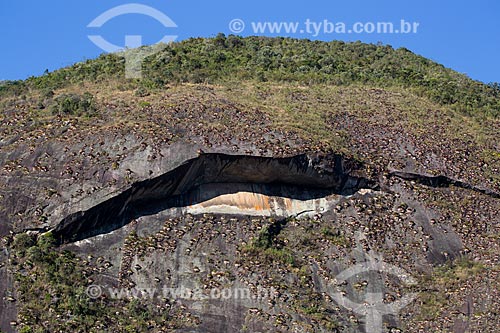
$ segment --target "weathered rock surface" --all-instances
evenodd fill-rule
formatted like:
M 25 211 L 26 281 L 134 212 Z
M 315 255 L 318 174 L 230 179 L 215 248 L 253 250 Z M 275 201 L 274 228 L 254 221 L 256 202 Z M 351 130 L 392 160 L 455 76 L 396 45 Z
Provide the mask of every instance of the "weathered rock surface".
M 123 288 L 127 293 L 150 287 L 158 294 L 142 301 L 189 322 L 177 332 L 357 332 L 364 329 L 365 319 L 333 301 L 336 291 L 362 305 L 368 293 L 384 292 L 388 303 L 411 291 L 419 294 L 416 300 L 393 316 L 384 317 L 385 330 L 424 331 L 495 332 L 499 324 L 500 207 L 496 180 L 497 164 L 482 157 L 498 150 L 498 142 L 489 141 L 480 146 L 467 137 L 451 138 L 440 134 L 450 130 L 447 115 L 436 109 L 428 110 L 432 125 L 417 130 L 401 125 L 395 94 L 370 88 L 359 92 L 380 111 L 376 114 L 326 112 L 323 119 L 331 136 L 345 141 L 338 148 L 309 136 L 308 131 L 281 129 L 265 111 L 267 105 L 252 108 L 228 98 L 239 91 L 201 85 L 173 87 L 155 97 L 159 102 L 143 109 L 132 106 L 120 110 L 127 121 L 117 122 L 113 111 L 120 102 L 104 100 L 101 117 L 87 121 L 55 116 L 38 128 L 29 101 L 5 113 L 0 141 L 0 234 L 3 238 L 0 260 L 1 330 L 12 331 L 11 321 L 20 321 L 16 311 L 27 314 L 16 298 L 15 274 L 27 272 L 12 252 L 12 236 L 27 231 L 41 233 L 52 229 L 63 249 L 76 252 L 91 284 L 102 286 L 108 302 L 111 298 L 109 288 Z M 392 275 L 360 274 L 340 286 L 334 281 L 340 272 L 378 256 L 417 279 L 417 286 L 404 286 Z M 273 293 L 264 297 L 208 297 L 213 290 L 249 290 L 253 296 L 264 289 Z M 327 93 L 315 99 L 332 107 L 348 104 L 343 98 L 353 91 L 341 92 L 332 101 Z M 307 108 L 308 93 L 299 88 L 289 94 Z M 187 295 L 163 295 L 163 291 L 178 292 L 184 290 L 201 293 L 198 298 Z M 270 97 L 259 90 L 257 99 L 263 103 Z M 59 313 L 61 320 L 72 320 L 72 314 Z M 163 329 L 152 324 L 153 332 Z

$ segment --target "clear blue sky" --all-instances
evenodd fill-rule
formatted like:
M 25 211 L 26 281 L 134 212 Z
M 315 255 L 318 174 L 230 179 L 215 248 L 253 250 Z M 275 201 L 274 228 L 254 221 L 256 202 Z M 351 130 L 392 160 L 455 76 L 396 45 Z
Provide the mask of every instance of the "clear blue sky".
M 420 23 L 416 34 L 320 34 L 316 37 L 306 33 L 280 34 L 300 38 L 330 40 L 334 39 L 389 44 L 395 47 L 404 47 L 478 80 L 486 82 L 500 82 L 500 76 L 500 1 L 494 0 L 461 1 L 441 0 L 398 1 L 390 0 L 337 1 L 333 0 L 311 1 L 288 1 L 256 0 L 244 2 L 231 1 L 143 0 L 126 1 L 122 0 L 0 0 L 0 25 L 2 40 L 0 59 L 0 80 L 23 79 L 32 75 L 41 75 L 45 69 L 52 70 L 80 61 L 98 56 L 103 51 L 88 39 L 87 35 L 100 35 L 109 42 L 123 46 L 126 35 L 141 35 L 145 45 L 155 43 L 165 35 L 178 35 L 178 40 L 200 36 L 215 36 L 219 31 L 230 35 L 229 23 L 234 19 L 242 19 L 247 26 L 241 35 L 256 35 L 252 30 L 252 22 L 301 22 L 300 30 L 305 30 L 305 22 L 308 18 L 313 22 L 345 22 L 348 27 L 357 22 L 394 22 L 398 28 L 401 19 Z M 166 28 L 155 19 L 139 14 L 123 15 L 110 20 L 100 28 L 90 28 L 86 26 L 97 16 L 111 8 L 129 3 L 138 3 L 154 7 L 165 14 L 176 23 L 177 28 Z M 269 33 L 259 33 L 259 35 L 276 35 Z

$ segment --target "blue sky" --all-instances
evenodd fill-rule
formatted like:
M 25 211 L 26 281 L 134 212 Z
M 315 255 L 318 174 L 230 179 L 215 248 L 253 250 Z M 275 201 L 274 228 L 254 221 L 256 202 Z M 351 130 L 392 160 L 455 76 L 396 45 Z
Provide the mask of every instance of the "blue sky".
M 346 41 L 379 42 L 397 47 L 404 47 L 460 72 L 465 73 L 474 79 L 486 82 L 500 82 L 500 68 L 498 61 L 500 50 L 500 1 L 490 0 L 464 1 L 460 2 L 448 0 L 434 1 L 427 0 L 413 1 L 392 0 L 336 1 L 284 1 L 256 0 L 239 3 L 235 1 L 137 0 L 128 1 L 120 0 L 0 0 L 0 26 L 2 39 L 2 51 L 0 55 L 0 80 L 23 79 L 32 75 L 42 75 L 45 69 L 52 70 L 98 56 L 103 51 L 88 39 L 87 35 L 100 35 L 112 44 L 124 46 L 126 35 L 141 35 L 144 44 L 153 44 L 166 35 L 176 35 L 178 40 L 201 36 L 209 37 L 221 32 L 230 34 L 229 22 L 239 18 L 245 23 L 244 36 L 257 34 L 252 29 L 252 22 L 300 22 L 298 33 L 280 33 L 291 37 L 327 40 L 337 39 Z M 318 24 L 325 20 L 338 24 L 344 22 L 349 29 L 355 22 L 392 22 L 398 28 L 401 20 L 419 23 L 417 33 L 403 34 L 361 34 L 321 33 L 317 36 L 299 32 L 306 29 L 305 23 L 307 19 Z M 88 28 L 88 24 L 102 13 L 116 6 L 137 3 L 152 7 L 167 15 L 178 26 L 167 28 L 153 18 L 138 14 L 128 14 L 113 18 L 100 28 Z M 276 35 L 269 33 L 257 33 L 261 35 Z

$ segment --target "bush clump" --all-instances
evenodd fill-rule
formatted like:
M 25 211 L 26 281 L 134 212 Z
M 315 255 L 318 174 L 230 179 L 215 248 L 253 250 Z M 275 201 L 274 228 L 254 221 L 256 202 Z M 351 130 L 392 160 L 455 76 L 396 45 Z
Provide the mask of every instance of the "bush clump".
M 74 94 L 63 94 L 55 98 L 54 103 L 51 107 L 52 114 L 57 115 L 85 116 L 94 116 L 97 110 L 93 95 L 87 92 L 82 95 Z

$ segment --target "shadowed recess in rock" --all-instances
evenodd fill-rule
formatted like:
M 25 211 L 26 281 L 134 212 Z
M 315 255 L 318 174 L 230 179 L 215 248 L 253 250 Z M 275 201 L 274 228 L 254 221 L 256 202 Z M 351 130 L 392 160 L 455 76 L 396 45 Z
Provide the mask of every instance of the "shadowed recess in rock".
M 293 202 L 302 201 L 319 200 L 333 194 L 344 195 L 352 194 L 363 188 L 376 188 L 377 184 L 360 175 L 361 165 L 357 162 L 336 154 L 324 156 L 309 156 L 305 154 L 287 158 L 278 158 L 217 154 L 203 154 L 198 157 L 187 161 L 180 166 L 160 176 L 136 183 L 119 194 L 85 211 L 77 212 L 63 219 L 52 231 L 60 243 L 68 243 L 111 232 L 127 224 L 136 218 L 147 215 L 151 215 L 173 207 L 203 206 L 204 203 L 214 200 L 211 205 L 230 206 L 232 202 L 238 204 L 238 198 L 226 196 L 232 194 L 240 195 L 243 210 L 251 216 L 252 210 L 248 206 L 262 201 L 262 207 L 253 207 L 257 212 L 268 208 L 273 213 L 272 205 L 282 210 L 273 209 L 276 215 L 286 215 L 287 203 L 291 209 L 290 215 L 300 213 L 301 205 Z M 269 197 L 282 198 L 283 204 L 269 202 Z M 305 203 L 304 208 L 310 207 Z

